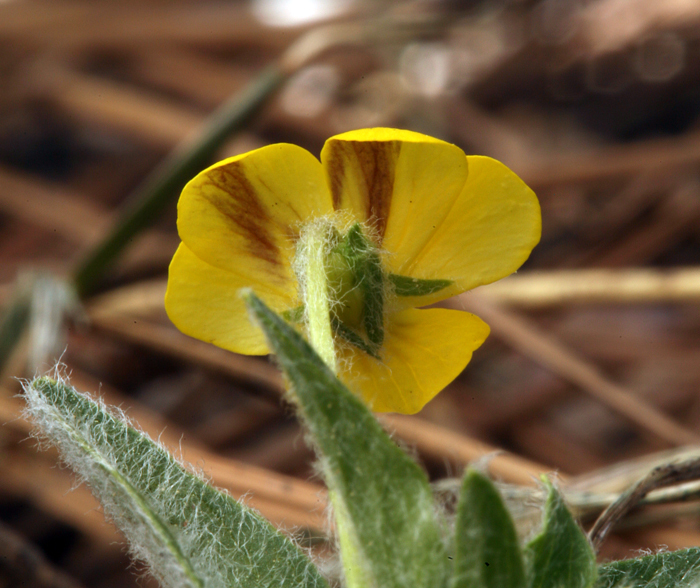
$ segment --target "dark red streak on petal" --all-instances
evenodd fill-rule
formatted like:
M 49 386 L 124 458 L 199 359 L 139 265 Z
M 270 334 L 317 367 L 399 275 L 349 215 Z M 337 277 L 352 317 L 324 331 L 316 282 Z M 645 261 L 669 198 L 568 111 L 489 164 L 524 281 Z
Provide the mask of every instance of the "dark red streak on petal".
M 402 145 L 398 142 L 334 141 L 325 164 L 328 173 L 333 205 L 336 210 L 342 206 L 342 194 L 344 182 L 349 168 L 356 168 L 361 175 L 360 188 L 365 199 L 366 217 L 376 231 L 376 236 L 380 243 L 385 231 L 393 194 L 396 162 Z
M 332 199 L 333 209 L 338 211 L 342 205 L 343 182 L 345 173 L 344 159 L 339 153 L 342 149 L 342 145 L 337 142 L 333 142 L 327 159 L 324 163 L 327 171 Z
M 225 197 L 202 191 L 202 196 L 208 200 L 218 211 L 228 219 L 233 231 L 241 236 L 248 245 L 249 252 L 253 255 L 280 269 L 282 265 L 282 257 L 278 246 L 273 239 L 269 231 L 270 226 L 274 223 L 264 206 L 260 202 L 254 188 L 239 165 L 233 164 L 221 167 L 209 171 L 207 179 L 202 182 L 203 186 L 208 184 L 223 192 Z

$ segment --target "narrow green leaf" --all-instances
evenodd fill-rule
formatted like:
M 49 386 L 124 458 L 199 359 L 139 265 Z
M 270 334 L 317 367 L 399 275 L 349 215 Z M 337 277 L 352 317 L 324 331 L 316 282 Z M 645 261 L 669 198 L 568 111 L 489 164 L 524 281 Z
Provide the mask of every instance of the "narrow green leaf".
M 451 587 L 456 588 L 524 588 L 526 584 L 525 572 L 522 553 L 513 521 L 498 491 L 488 478 L 475 470 L 469 470 L 465 475 L 459 499 L 455 529 L 455 541 L 454 572 Z
M 123 417 L 107 410 L 105 406 L 82 395 L 65 383 L 42 377 L 25 386 L 29 415 L 40 427 L 43 434 L 59 448 L 64 459 L 89 484 L 109 515 L 129 539 L 134 555 L 148 563 L 153 574 L 165 586 L 173 588 L 194 587 L 279 588 L 327 588 L 327 584 L 310 560 L 289 540 L 277 532 L 269 522 L 183 468 L 167 451 L 127 424 Z
M 449 565 L 435 516 L 431 491 L 425 474 L 409 457 L 394 444 L 362 401 L 348 390 L 327 367 L 304 339 L 254 295 L 245 296 L 249 307 L 267 336 L 269 343 L 292 386 L 292 395 L 322 457 L 321 462 L 335 510 L 347 585 L 353 588 L 439 588 L 446 585 Z
M 691 548 L 672 552 L 662 553 L 626 560 L 613 562 L 599 566 L 599 577 L 596 588 L 682 588 L 700 585 L 700 548 Z
M 398 296 L 404 297 L 413 296 L 423 296 L 437 292 L 454 283 L 450 280 L 427 280 L 394 274 L 390 274 L 388 277 L 394 288 L 394 293 Z
M 529 558 L 530 572 L 530 587 L 535 588 L 587 588 L 594 585 L 597 574 L 595 555 L 589 542 L 567 508 L 561 496 L 548 481 L 549 492 L 546 504 L 542 531 L 526 546 L 526 554 Z

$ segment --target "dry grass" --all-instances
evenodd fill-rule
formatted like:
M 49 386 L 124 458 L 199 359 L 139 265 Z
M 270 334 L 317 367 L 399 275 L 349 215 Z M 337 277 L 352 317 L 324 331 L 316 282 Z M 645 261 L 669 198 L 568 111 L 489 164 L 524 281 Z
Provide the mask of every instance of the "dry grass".
M 436 19 L 439 3 L 387 3 L 388 20 L 407 17 L 433 23 L 418 34 L 381 43 L 344 45 L 326 51 L 298 72 L 243 134 L 231 138 L 221 155 L 238 153 L 276 140 L 297 143 L 317 154 L 326 137 L 359 126 L 401 126 L 443 137 L 471 152 L 495 156 L 516 170 L 537 192 L 543 208 L 543 241 L 518 276 L 451 302 L 485 317 L 494 333 L 463 374 L 417 417 L 387 417 L 387 426 L 420 457 L 435 480 L 457 473 L 466 463 L 502 449 L 490 462 L 491 472 L 504 481 L 528 485 L 539 472 L 557 471 L 565 488 L 585 488 L 605 466 L 698 442 L 700 427 L 700 135 L 698 129 L 700 77 L 700 12 L 687 2 L 597 0 L 591 3 L 534 1 L 503 4 L 493 1 Z M 278 30 L 256 22 L 244 3 L 69 1 L 26 0 L 0 4 L 0 295 L 6 301 L 17 273 L 31 265 L 65 274 L 108 231 L 127 195 L 171 149 L 193 132 L 219 104 L 279 57 L 309 26 Z M 71 328 L 64 360 L 78 388 L 100 392 L 238 497 L 242 496 L 284 528 L 324 529 L 324 495 L 298 425 L 281 399 L 282 378 L 264 359 L 236 356 L 180 335 L 168 322 L 162 308 L 165 271 L 177 243 L 173 205 L 160 223 L 135 241 L 95 298 L 85 301 L 89 321 Z M 54 467 L 55 454 L 37 452 L 27 436 L 13 377 L 26 375 L 20 354 L 7 372 L 0 398 L 0 519 L 44 552 L 52 564 L 88 587 L 149 586 L 128 572 L 112 531 L 84 487 L 70 492 L 71 473 Z M 607 542 L 602 557 L 630 556 L 635 549 L 700 545 L 697 515 L 668 510 L 658 523 L 652 515 Z M 376 5 L 360 2 L 353 18 L 377 20 Z M 602 477 L 608 485 L 622 477 L 618 471 Z

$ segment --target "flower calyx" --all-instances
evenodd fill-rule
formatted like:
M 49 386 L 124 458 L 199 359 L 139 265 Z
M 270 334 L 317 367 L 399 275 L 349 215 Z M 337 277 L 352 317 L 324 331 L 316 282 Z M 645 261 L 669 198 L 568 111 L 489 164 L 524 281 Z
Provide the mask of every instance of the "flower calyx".
M 336 335 L 378 359 L 384 336 L 385 278 L 378 249 L 365 235 L 360 224 L 355 222 L 343 236 L 333 228 L 330 245 L 324 260 L 328 282 L 328 290 L 332 301 L 331 310 L 331 322 Z
M 303 256 L 323 255 L 322 264 L 329 304 L 330 322 L 334 336 L 356 347 L 376 359 L 381 359 L 380 353 L 385 337 L 384 317 L 387 304 L 387 296 L 413 297 L 431 294 L 451 285 L 452 281 L 444 279 L 430 280 L 420 279 L 384 272 L 379 249 L 365 233 L 361 224 L 356 222 L 343 232 L 330 224 L 320 231 L 324 241 L 323 246 L 312 251 L 303 237 L 299 249 Z M 306 305 L 284 312 L 284 319 L 298 323 L 315 319 L 308 316 L 309 306 Z M 308 273 L 302 277 L 301 283 L 307 286 L 301 290 L 309 291 L 308 281 L 320 278 Z M 317 227 L 315 234 L 320 234 Z

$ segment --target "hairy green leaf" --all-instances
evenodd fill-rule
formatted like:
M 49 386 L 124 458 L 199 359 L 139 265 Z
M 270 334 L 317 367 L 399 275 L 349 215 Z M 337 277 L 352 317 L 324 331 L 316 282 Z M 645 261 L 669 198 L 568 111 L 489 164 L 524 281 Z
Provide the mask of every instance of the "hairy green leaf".
M 246 296 L 249 307 L 265 332 L 270 345 L 292 386 L 292 395 L 321 455 L 321 462 L 335 512 L 347 585 L 353 588 L 438 588 L 446 586 L 449 564 L 435 517 L 431 491 L 425 474 L 409 457 L 394 444 L 362 401 L 345 387 L 299 334 L 268 308 L 253 293 Z
M 455 550 L 452 588 L 524 588 L 526 584 L 523 558 L 513 521 L 498 491 L 490 480 L 484 475 L 475 470 L 468 470 L 464 478 L 459 499 L 455 529 Z
M 526 547 L 530 568 L 530 588 L 587 588 L 594 585 L 597 574 L 595 555 L 588 540 L 570 513 L 561 496 L 551 484 L 547 482 L 549 489 L 542 530 Z
M 127 424 L 123 415 L 108 410 L 103 404 L 78 393 L 64 382 L 42 377 L 25 386 L 29 416 L 38 423 L 44 436 L 59 448 L 64 459 L 90 486 L 103 505 L 106 512 L 129 539 L 134 555 L 148 563 L 154 576 L 167 587 L 246 588 L 327 588 L 327 584 L 311 561 L 288 539 L 276 531 L 270 523 L 226 494 L 215 489 L 181 466 L 170 453 Z
M 691 548 L 672 552 L 662 553 L 626 560 L 613 562 L 599 566 L 599 577 L 596 588 L 686 588 L 691 586 L 695 587 L 700 584 L 700 548 Z

